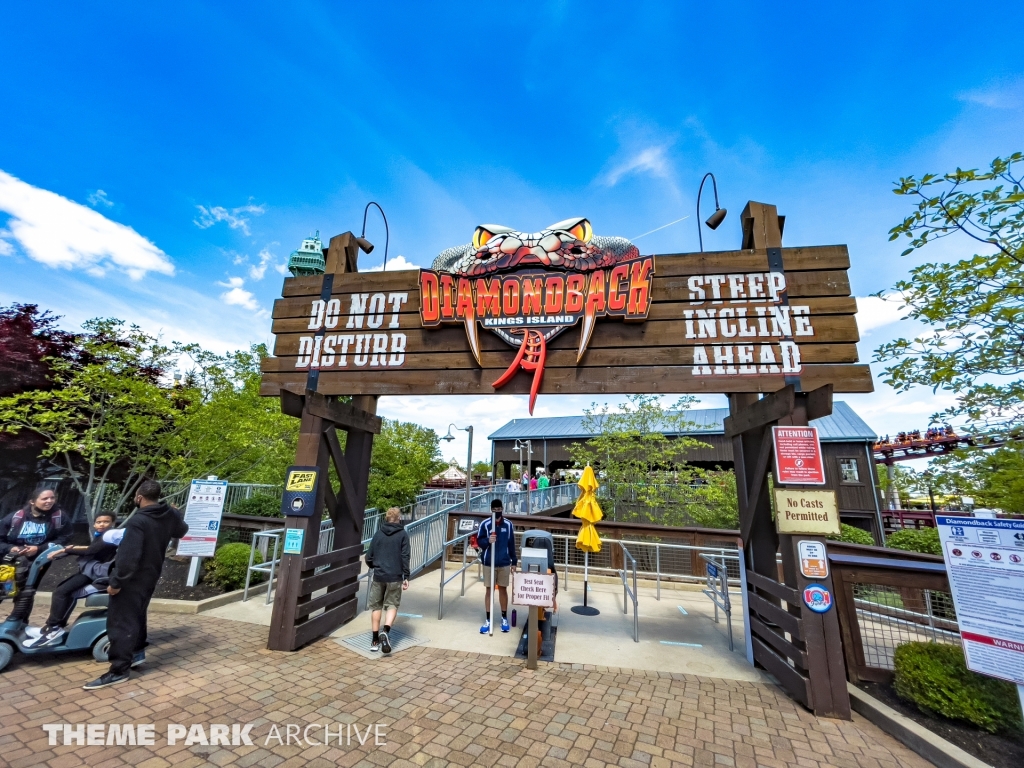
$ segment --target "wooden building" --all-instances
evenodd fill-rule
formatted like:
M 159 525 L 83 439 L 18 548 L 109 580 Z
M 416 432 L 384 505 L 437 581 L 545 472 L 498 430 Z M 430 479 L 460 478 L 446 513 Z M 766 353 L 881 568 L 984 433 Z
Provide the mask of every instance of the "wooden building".
M 826 465 L 826 487 L 836 491 L 842 520 L 872 532 L 878 542 L 882 528 L 879 484 L 872 455 L 876 434 L 846 402 L 835 401 L 832 415 L 810 422 L 818 429 Z M 574 466 L 569 450 L 573 443 L 586 441 L 590 435 L 585 428 L 583 416 L 516 419 L 509 422 L 490 435 L 494 476 L 510 477 L 512 465 L 530 462 L 531 472 L 544 467 L 549 473 Z M 683 434 L 699 439 L 706 447 L 694 449 L 687 457 L 688 462 L 706 468 L 733 469 L 733 442 L 725 437 L 723 423 L 729 411 L 723 408 L 686 411 L 686 420 L 693 426 Z M 532 448 L 532 457 L 527 459 L 527 449 L 523 446 L 527 440 Z M 668 437 L 680 436 L 666 431 Z

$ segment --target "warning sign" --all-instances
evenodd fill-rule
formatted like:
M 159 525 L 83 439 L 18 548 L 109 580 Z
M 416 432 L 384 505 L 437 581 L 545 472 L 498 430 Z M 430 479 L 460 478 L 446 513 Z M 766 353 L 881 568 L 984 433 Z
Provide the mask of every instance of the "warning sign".
M 824 466 L 817 428 L 808 426 L 800 427 L 783 427 L 775 426 L 773 431 L 776 465 L 775 483 L 780 484 L 825 485 Z
M 824 544 L 816 541 L 798 541 L 801 574 L 806 578 L 826 578 L 828 574 L 827 558 Z

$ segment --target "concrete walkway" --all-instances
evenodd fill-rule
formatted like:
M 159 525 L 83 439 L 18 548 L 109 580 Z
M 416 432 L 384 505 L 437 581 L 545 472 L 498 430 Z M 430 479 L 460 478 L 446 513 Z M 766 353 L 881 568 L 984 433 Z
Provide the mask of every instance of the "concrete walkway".
M 624 616 L 621 584 L 591 583 L 588 603 L 601 610 L 600 616 L 590 617 L 571 613 L 570 606 L 583 604 L 582 580 L 571 576 L 568 590 L 560 584 L 555 662 L 695 674 L 734 680 L 765 681 L 766 677 L 747 663 L 738 593 L 733 623 L 734 649 L 730 654 L 725 616 L 720 613 L 720 622 L 715 625 L 713 604 L 692 584 L 686 590 L 663 584 L 660 602 L 653 587 L 639 587 L 639 644 L 633 641 L 632 603 Z M 414 579 L 404 597 L 396 626 L 424 640 L 427 647 L 513 657 L 528 610 L 518 607 L 518 628 L 504 635 L 496 627 L 493 637 L 478 633 L 484 617 L 484 583 L 479 580 L 476 565 L 466 572 L 466 597 L 460 597 L 461 576 L 446 586 L 444 620 L 437 621 L 440 571 L 432 571 Z M 205 615 L 265 625 L 270 625 L 271 606 L 264 605 L 264 594 L 243 603 L 236 603 L 209 611 Z M 335 638 L 369 630 L 369 614 L 363 614 L 334 633 Z M 360 594 L 360 609 L 365 599 L 365 587 Z

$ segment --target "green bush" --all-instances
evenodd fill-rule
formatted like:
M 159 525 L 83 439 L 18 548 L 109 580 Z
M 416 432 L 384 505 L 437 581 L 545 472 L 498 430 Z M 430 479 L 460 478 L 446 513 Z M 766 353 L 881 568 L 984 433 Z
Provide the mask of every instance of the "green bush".
M 846 543 L 866 545 L 875 545 L 874 537 L 868 532 L 858 527 L 843 523 L 841 523 L 841 531 L 839 535 L 831 535 L 826 538 Z
M 281 500 L 275 496 L 262 494 L 258 494 L 248 498 L 236 502 L 232 507 L 231 514 L 267 517 L 281 517 Z
M 214 557 L 207 567 L 207 576 L 213 583 L 227 591 L 241 589 L 244 585 L 250 554 L 250 544 L 240 543 L 228 543 L 217 549 Z M 252 564 L 262 563 L 263 559 L 259 551 L 257 550 Z M 255 576 L 261 576 L 255 573 L 253 581 L 259 581 Z
M 887 537 L 887 547 L 921 553 L 942 556 L 942 551 L 937 528 L 926 528 L 922 529 L 905 529 L 897 531 Z
M 962 648 L 957 645 L 921 642 L 909 642 L 897 647 L 894 654 L 894 687 L 900 697 L 914 704 L 923 711 L 940 715 L 950 719 L 966 721 L 990 733 L 1019 733 L 1022 729 L 1022 717 L 1016 687 L 1010 683 L 974 673 L 967 669 Z

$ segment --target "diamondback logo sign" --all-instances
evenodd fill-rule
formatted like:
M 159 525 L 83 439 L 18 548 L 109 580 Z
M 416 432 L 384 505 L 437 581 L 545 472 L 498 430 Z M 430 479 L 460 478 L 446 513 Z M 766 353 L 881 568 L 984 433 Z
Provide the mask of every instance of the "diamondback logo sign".
M 531 234 L 496 225 L 481 225 L 475 231 L 472 243 L 444 251 L 434 260 L 433 269 L 420 271 L 421 323 L 427 328 L 449 323 L 463 323 L 473 355 L 480 364 L 479 326 L 496 334 L 517 351 L 508 369 L 491 385 L 498 390 L 522 370 L 533 373 L 529 404 L 531 415 L 543 377 L 548 341 L 567 329 L 581 322 L 577 362 L 583 357 L 598 318 L 610 316 L 630 321 L 645 321 L 651 304 L 652 279 L 655 269 L 654 256 L 640 256 L 637 247 L 624 238 L 595 236 L 587 218 L 568 219 Z

